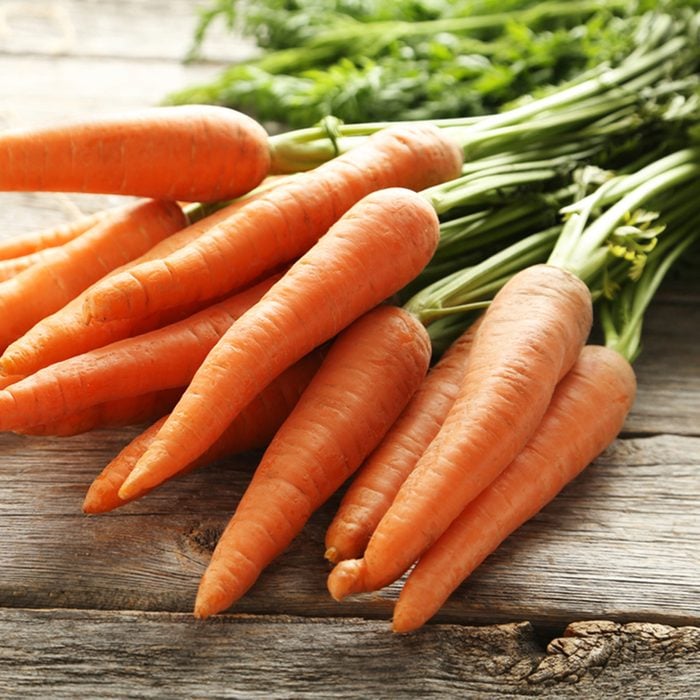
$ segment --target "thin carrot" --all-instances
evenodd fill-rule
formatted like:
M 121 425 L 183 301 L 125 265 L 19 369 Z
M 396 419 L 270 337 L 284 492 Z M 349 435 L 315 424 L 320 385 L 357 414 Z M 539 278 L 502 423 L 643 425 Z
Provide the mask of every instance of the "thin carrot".
M 8 260 L 36 253 L 42 250 L 62 245 L 82 234 L 111 215 L 114 210 L 105 210 L 92 214 L 82 216 L 72 221 L 41 230 L 9 237 L 0 241 L 0 260 Z
M 390 506 L 399 489 L 437 433 L 454 401 L 466 369 L 479 320 L 457 339 L 428 374 L 401 415 L 360 469 L 342 498 L 339 508 L 326 533 L 325 542 L 327 559 L 332 562 L 359 557 L 384 514 Z
M 19 337 L 41 319 L 58 310 L 91 284 L 111 270 L 151 248 L 156 242 L 182 228 L 185 222 L 182 210 L 172 202 L 146 200 L 125 207 L 80 236 L 62 246 L 58 254 L 43 263 L 35 265 L 0 285 L 0 347 L 4 348 Z
M 313 512 L 325 502 L 353 472 L 394 421 L 425 375 L 430 357 L 430 340 L 424 328 L 410 313 L 396 307 L 384 306 L 371 311 L 341 333 L 295 408 L 274 437 L 216 548 L 200 584 L 195 606 L 195 616 L 203 618 L 227 608 L 248 590 L 265 567 L 286 548 L 303 527 Z
M 633 369 L 621 355 L 603 346 L 586 346 L 575 365 L 558 385 L 543 419 L 530 441 L 499 477 L 471 502 L 446 531 L 422 556 L 405 583 L 395 609 L 393 627 L 396 632 L 407 632 L 418 628 L 436 613 L 449 596 L 507 536 L 538 512 L 571 480 L 611 443 L 617 435 L 634 400 L 636 385 Z
M 144 455 L 120 490 L 120 497 L 128 498 L 163 481 L 207 449 L 248 402 L 279 373 L 316 347 L 334 336 L 355 319 L 394 293 L 417 275 L 433 254 L 439 238 L 439 222 L 433 209 L 422 196 L 405 189 L 391 188 L 370 194 L 348 211 L 311 250 L 299 259 L 253 308 L 238 319 L 212 351 L 194 377 L 187 391 L 159 433 L 158 438 Z
M 54 363 L 133 335 L 140 334 L 175 321 L 197 311 L 212 300 L 185 304 L 151 314 L 142 318 L 131 317 L 108 323 L 84 323 L 82 309 L 89 288 L 59 310 L 43 319 L 6 348 L 0 359 L 0 372 L 7 374 L 28 374 Z M 109 274 L 113 276 L 143 262 L 161 259 L 189 243 L 218 223 L 226 219 L 254 199 L 259 198 L 270 185 L 266 181 L 261 188 L 196 221 L 159 242 L 139 257 Z M 289 181 L 291 176 L 275 177 L 273 187 L 284 181 Z
M 0 282 L 3 282 L 11 278 L 34 265 L 50 259 L 60 253 L 62 246 L 55 246 L 36 251 L 22 256 L 5 260 L 0 260 Z
M 141 395 L 130 396 L 96 404 L 52 422 L 29 426 L 16 430 L 17 433 L 36 436 L 72 436 L 93 430 L 139 424 L 156 420 L 169 412 L 184 391 L 184 386 L 146 393 Z
M 536 265 L 516 274 L 495 297 L 485 314 L 475 339 L 468 367 L 458 395 L 439 432 L 404 483 L 370 539 L 362 559 L 340 562 L 329 575 L 328 587 L 337 600 L 353 592 L 378 589 L 399 578 L 446 529 L 452 521 L 517 455 L 538 426 L 557 383 L 573 365 L 588 335 L 592 320 L 591 297 L 587 287 L 576 277 L 560 268 L 548 265 Z
M 235 216 L 166 258 L 133 268 L 95 287 L 87 297 L 85 304 L 85 320 L 107 320 L 146 315 L 168 305 L 174 306 L 196 299 L 205 299 L 222 294 L 246 284 L 267 271 L 297 258 L 312 246 L 342 214 L 369 192 L 388 187 L 406 187 L 417 191 L 457 176 L 461 171 L 462 155 L 458 146 L 436 127 L 420 124 L 384 130 L 367 139 L 365 143 L 309 172 L 301 173 L 288 182 L 283 182 L 245 207 Z
M 119 341 L 46 367 L 0 391 L 0 430 L 17 430 L 35 425 L 53 422 L 85 409 L 94 404 L 186 385 L 209 352 L 237 317 L 253 305 L 278 278 L 273 276 L 253 287 L 180 321 L 144 334 Z
M 212 201 L 233 198 L 254 188 L 268 173 L 270 162 L 267 133 L 255 120 L 236 111 L 214 106 L 195 105 L 180 107 L 156 107 L 68 122 L 44 127 L 13 129 L 0 132 L 0 191 L 65 191 L 130 195 L 160 199 L 190 201 Z
M 185 467 L 178 476 L 227 456 L 266 446 L 289 414 L 320 365 L 323 353 L 316 351 L 303 358 L 270 383 L 253 401 L 247 405 L 221 436 L 205 453 Z M 155 438 L 164 421 L 163 417 L 130 442 L 106 467 L 90 486 L 83 504 L 83 511 L 92 514 L 108 512 L 129 502 L 119 498 L 118 491 L 138 460 Z

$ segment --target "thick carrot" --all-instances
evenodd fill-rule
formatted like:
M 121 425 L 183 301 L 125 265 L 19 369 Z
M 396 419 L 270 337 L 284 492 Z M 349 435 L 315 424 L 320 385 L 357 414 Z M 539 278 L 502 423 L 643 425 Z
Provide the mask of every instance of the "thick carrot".
M 8 260 L 36 253 L 42 250 L 62 245 L 82 234 L 112 214 L 112 210 L 107 210 L 88 215 L 82 216 L 72 221 L 34 232 L 13 236 L 0 241 L 0 260 Z
M 0 391 L 0 430 L 15 430 L 56 421 L 99 403 L 186 385 L 209 352 L 238 316 L 254 304 L 272 285 L 278 277 L 272 277 L 255 286 L 180 321 L 144 334 L 119 341 L 46 367 Z
M 211 352 L 149 450 L 144 455 L 120 490 L 120 497 L 128 498 L 163 481 L 207 449 L 248 402 L 279 373 L 316 347 L 334 336 L 355 319 L 394 293 L 417 275 L 433 254 L 439 238 L 439 222 L 433 209 L 422 196 L 405 189 L 391 188 L 370 194 L 347 212 L 309 252 L 302 256 L 251 310 L 241 316 Z
M 0 358 L 0 372 L 7 374 L 28 374 L 54 363 L 130 336 L 142 333 L 178 320 L 200 309 L 212 300 L 186 304 L 154 313 L 142 318 L 131 317 L 108 323 L 85 323 L 82 310 L 89 287 L 65 306 L 39 322 L 7 348 Z M 262 192 L 256 190 L 162 240 L 141 256 L 112 272 L 111 276 L 147 261 L 161 259 L 189 243 L 220 222 L 226 219 L 250 201 L 261 196 Z M 283 181 L 287 181 L 293 176 L 275 177 L 275 185 Z M 264 182 L 262 187 L 269 187 Z
M 146 393 L 142 395 L 130 396 L 89 406 L 79 411 L 52 422 L 30 426 L 14 431 L 22 434 L 48 436 L 72 436 L 92 430 L 132 425 L 153 421 L 168 413 L 176 403 L 186 387 L 183 386 Z
M 475 332 L 478 327 L 478 320 L 454 342 L 428 374 L 401 415 L 360 469 L 342 498 L 339 508 L 326 533 L 326 558 L 332 562 L 359 557 L 382 517 L 390 506 L 397 492 L 439 430 L 455 399 L 466 369 Z
M 59 253 L 43 263 L 35 265 L 0 285 L 0 347 L 4 348 L 19 337 L 40 320 L 59 309 L 94 282 L 116 267 L 140 255 L 159 241 L 181 228 L 185 222 L 182 210 L 172 202 L 145 200 L 125 207 L 77 238 L 61 246 Z
M 214 106 L 195 105 L 179 107 L 156 107 L 36 128 L 13 129 L 0 132 L 0 191 L 60 191 L 117 194 L 181 201 L 212 201 L 232 198 L 254 189 L 268 173 L 270 162 L 267 133 L 255 120 L 236 111 Z
M 267 271 L 297 258 L 312 246 L 342 214 L 368 193 L 379 189 L 397 186 L 417 190 L 451 179 L 460 173 L 462 157 L 459 147 L 437 128 L 426 124 L 387 129 L 372 136 L 365 143 L 309 172 L 299 174 L 288 182 L 283 182 L 242 209 L 237 215 L 215 227 L 192 244 L 161 260 L 133 268 L 95 287 L 86 298 L 85 319 L 106 320 L 145 315 L 168 305 L 174 306 L 196 299 L 204 299 L 219 295 L 244 285 Z
M 185 467 L 178 475 L 185 473 L 230 455 L 266 446 L 289 414 L 321 363 L 323 352 L 314 351 L 289 368 L 273 381 L 243 409 L 239 415 L 227 428 L 221 436 L 205 453 Z M 92 514 L 108 512 L 129 502 L 118 497 L 118 491 L 138 460 L 155 438 L 164 421 L 164 416 L 134 439 L 106 467 L 90 486 L 83 504 L 83 511 Z
M 496 296 L 484 316 L 473 345 L 468 367 L 458 395 L 439 432 L 404 483 L 369 541 L 362 559 L 339 563 L 330 574 L 328 584 L 333 596 L 339 599 L 350 593 L 381 588 L 400 577 L 447 528 L 452 521 L 517 455 L 539 425 L 557 383 L 573 365 L 588 335 L 592 320 L 591 297 L 587 287 L 575 276 L 557 267 L 538 264 L 516 274 Z
M 532 438 L 509 466 L 458 517 L 447 530 L 423 555 L 405 583 L 395 609 L 393 627 L 396 632 L 407 632 L 419 627 L 436 613 L 449 596 L 507 536 L 538 512 L 571 480 L 611 443 L 617 435 L 634 400 L 636 385 L 633 369 L 621 355 L 603 346 L 586 346 L 575 364 L 557 387 L 543 419 Z
M 424 327 L 409 313 L 399 308 L 384 306 L 371 311 L 341 333 L 295 408 L 274 437 L 219 542 L 200 584 L 195 606 L 195 616 L 203 618 L 227 608 L 247 591 L 265 567 L 289 545 L 311 516 L 348 478 L 395 420 L 425 375 L 430 357 L 430 341 Z

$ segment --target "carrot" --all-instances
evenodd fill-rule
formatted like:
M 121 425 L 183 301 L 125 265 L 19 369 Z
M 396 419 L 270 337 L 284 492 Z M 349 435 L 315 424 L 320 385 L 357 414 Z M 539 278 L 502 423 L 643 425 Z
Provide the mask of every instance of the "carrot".
M 219 541 L 200 584 L 195 606 L 195 616 L 205 618 L 230 606 L 252 586 L 264 568 L 289 545 L 311 516 L 348 478 L 395 420 L 425 375 L 430 357 L 430 340 L 423 326 L 409 313 L 397 307 L 384 306 L 371 311 L 344 330 L 332 345 L 325 360 L 292 412 L 272 440 L 234 514 Z
M 543 264 L 528 268 L 516 274 L 497 294 L 484 316 L 473 345 L 469 363 L 459 393 L 440 430 L 402 486 L 370 539 L 362 559 L 340 562 L 330 574 L 328 585 L 333 596 L 339 599 L 350 593 L 381 588 L 400 577 L 449 525 L 454 518 L 513 460 L 536 429 L 547 407 L 556 384 L 573 365 L 588 335 L 592 320 L 591 297 L 587 287 L 576 277 L 560 268 Z
M 46 367 L 0 391 L 0 430 L 14 430 L 58 420 L 98 403 L 186 385 L 211 349 L 235 319 L 258 300 L 278 277 L 272 277 L 255 286 L 174 324 L 137 336 L 125 339 Z
M 212 300 L 181 305 L 139 318 L 132 317 L 108 323 L 84 323 L 82 309 L 89 288 L 61 309 L 43 319 L 9 346 L 0 358 L 0 372 L 7 374 L 29 374 L 43 367 L 130 336 L 146 332 L 180 319 L 200 309 Z M 138 258 L 112 272 L 111 276 L 144 262 L 161 259 L 196 239 L 211 227 L 226 219 L 250 201 L 261 196 L 261 190 L 242 197 L 162 240 Z M 290 176 L 274 178 L 275 183 L 290 179 Z M 262 187 L 269 186 L 265 182 Z
M 20 273 L 15 277 L 0 284 L 0 347 L 4 348 L 19 337 L 41 319 L 59 309 L 87 287 L 112 269 L 141 254 L 160 240 L 184 226 L 184 215 L 178 206 L 170 202 L 146 200 L 125 207 L 77 238 L 61 247 L 59 254 Z
M 44 261 L 48 261 L 61 252 L 61 246 L 57 246 L 47 248 L 14 258 L 4 260 L 0 260 L 0 283 L 10 279 L 21 272 L 31 267 Z
M 429 373 L 401 415 L 360 469 L 342 498 L 339 508 L 326 533 L 326 558 L 333 563 L 360 556 L 381 518 L 388 509 L 400 487 L 437 433 L 454 401 L 467 366 L 475 332 L 478 327 L 479 320 L 456 340 Z
M 281 374 L 244 408 L 237 418 L 228 426 L 220 438 L 203 454 L 180 471 L 180 475 L 230 455 L 264 447 L 271 439 L 289 414 L 320 364 L 323 353 L 315 351 L 304 358 Z M 83 512 L 94 514 L 110 511 L 129 502 L 119 498 L 118 491 L 138 460 L 155 438 L 165 420 L 164 416 L 134 439 L 106 467 L 90 486 L 83 504 Z
M 0 374 L 0 390 L 24 378 L 25 375 L 4 375 Z
M 418 190 L 455 177 L 461 172 L 462 156 L 459 147 L 437 128 L 429 125 L 414 125 L 388 129 L 369 137 L 365 143 L 309 172 L 299 174 L 288 182 L 283 182 L 243 208 L 237 215 L 220 224 L 188 246 L 161 260 L 133 268 L 95 287 L 87 297 L 85 304 L 85 320 L 106 320 L 145 315 L 168 305 L 175 306 L 192 300 L 210 298 L 240 287 L 269 270 L 295 259 L 311 247 L 341 215 L 369 192 L 395 186 Z
M 179 107 L 156 107 L 36 128 L 13 129 L 0 132 L 0 191 L 59 191 L 119 194 L 170 200 L 211 201 L 233 198 L 254 188 L 267 174 L 270 164 L 267 133 L 254 119 L 235 111 L 215 106 L 194 105 Z
M 92 430 L 125 426 L 152 421 L 166 414 L 174 406 L 186 387 L 182 386 L 112 400 L 90 406 L 52 422 L 24 427 L 15 431 L 22 434 L 37 436 L 72 436 Z
M 530 441 L 499 477 L 471 502 L 446 531 L 423 555 L 405 583 L 395 609 L 393 627 L 397 633 L 416 629 L 433 616 L 456 588 L 506 537 L 540 510 L 571 480 L 611 443 L 621 429 L 635 396 L 636 384 L 632 368 L 624 358 L 614 351 L 602 346 L 586 346 L 575 364 L 557 387 L 543 419 Z
M 207 449 L 253 397 L 279 373 L 316 347 L 334 336 L 355 319 L 397 291 L 418 274 L 432 256 L 439 238 L 439 222 L 433 209 L 423 197 L 408 190 L 392 188 L 370 194 L 348 211 L 311 250 L 299 259 L 256 305 L 238 319 L 217 344 L 195 375 L 188 389 L 158 434 L 158 438 L 144 455 L 120 490 L 120 498 L 129 498 L 163 481 Z
M 82 216 L 72 221 L 41 230 L 10 237 L 0 241 L 0 260 L 8 260 L 33 254 L 48 248 L 59 246 L 72 240 L 110 216 L 114 210 L 105 210 L 92 214 Z

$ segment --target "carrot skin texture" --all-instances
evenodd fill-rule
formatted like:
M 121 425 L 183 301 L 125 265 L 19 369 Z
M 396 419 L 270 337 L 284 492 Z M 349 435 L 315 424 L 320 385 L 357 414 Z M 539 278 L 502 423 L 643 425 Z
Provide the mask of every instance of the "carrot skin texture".
M 337 512 L 326 533 L 325 542 L 327 559 L 333 562 L 360 557 L 381 518 L 388 509 L 400 487 L 437 433 L 454 401 L 466 369 L 475 333 L 479 322 L 477 321 L 458 338 L 430 371 L 400 416 L 359 470 L 344 495 Z
M 0 191 L 58 191 L 115 194 L 183 201 L 215 201 L 236 197 L 256 187 L 269 172 L 270 163 L 267 133 L 254 119 L 233 110 L 203 105 L 178 107 L 157 107 L 109 115 L 38 128 L 13 129 L 0 132 Z
M 186 387 L 182 386 L 113 400 L 93 405 L 52 422 L 30 426 L 16 430 L 17 433 L 36 436 L 52 436 L 67 437 L 98 429 L 119 427 L 153 421 L 166 414 L 175 404 Z
M 125 207 L 77 238 L 58 249 L 51 258 L 24 271 L 0 285 L 0 347 L 5 348 L 40 320 L 58 310 L 94 282 L 114 268 L 143 253 L 159 241 L 181 228 L 185 222 L 184 215 L 179 207 L 171 202 L 146 200 Z
M 61 246 L 46 248 L 15 258 L 4 260 L 0 260 L 0 282 L 6 281 L 36 264 L 39 264 L 45 261 L 50 261 L 55 255 L 60 254 Z
M 140 490 L 152 487 L 194 459 L 211 445 L 246 404 L 277 375 L 316 347 L 333 337 L 352 321 L 390 296 L 416 276 L 432 256 L 439 239 L 439 222 L 433 209 L 419 194 L 400 188 L 391 188 L 370 194 L 347 212 L 309 252 L 300 258 L 252 309 L 238 319 L 210 353 L 154 442 L 120 490 L 120 498 L 134 497 Z
M 192 303 L 159 311 L 142 318 L 127 318 L 105 323 L 84 323 L 82 310 L 85 298 L 92 287 L 89 287 L 57 311 L 40 321 L 14 342 L 10 344 L 0 358 L 0 372 L 7 374 L 29 374 L 49 365 L 133 335 L 137 335 L 176 321 L 201 309 L 207 302 Z M 137 258 L 111 272 L 109 277 L 141 263 L 162 258 L 196 239 L 211 227 L 230 216 L 247 202 L 261 194 L 251 194 L 176 232 L 160 241 Z
M 299 174 L 288 181 L 284 181 L 243 208 L 238 214 L 223 222 L 189 246 L 183 248 L 167 258 L 134 268 L 93 290 L 85 301 L 85 319 L 105 320 L 146 315 L 165 305 L 177 305 L 195 299 L 210 298 L 240 287 L 269 270 L 295 259 L 305 252 L 351 207 L 370 192 L 389 187 L 404 187 L 418 191 L 455 177 L 461 172 L 462 154 L 458 146 L 436 127 L 416 125 L 385 130 L 370 137 L 367 142 L 309 172 Z
M 260 299 L 278 278 L 274 276 L 257 285 L 178 322 L 135 337 L 125 339 L 46 367 L 0 391 L 0 430 L 18 430 L 40 424 L 55 422 L 95 404 L 186 385 L 206 356 L 238 316 Z
M 284 372 L 266 387 L 239 415 L 227 428 L 220 438 L 202 455 L 177 474 L 182 475 L 202 466 L 231 455 L 266 446 L 289 414 L 320 365 L 323 353 L 319 351 L 314 351 Z M 83 512 L 91 514 L 104 513 L 115 509 L 130 502 L 119 498 L 118 491 L 138 460 L 152 442 L 164 421 L 164 416 L 129 443 L 106 467 L 90 486 L 83 504 Z
M 451 594 L 507 536 L 536 514 L 611 443 L 620 431 L 635 397 L 636 383 L 632 368 L 620 354 L 602 346 L 586 346 L 572 369 L 559 384 L 540 426 L 523 450 L 501 475 L 472 502 L 422 557 L 409 576 L 401 592 L 394 612 L 393 629 L 398 633 L 417 629 L 435 614 Z
M 588 336 L 592 321 L 591 295 L 584 283 L 566 271 L 550 265 L 535 265 L 515 275 L 496 296 L 484 316 L 473 345 L 469 364 L 458 395 L 439 432 L 404 483 L 370 539 L 362 559 L 339 563 L 329 576 L 328 587 L 339 599 L 351 593 L 378 589 L 398 579 L 447 528 L 452 521 L 516 456 L 539 425 L 557 383 L 575 362 Z
M 430 359 L 430 340 L 424 328 L 413 316 L 399 308 L 386 306 L 371 311 L 344 330 L 332 345 L 324 362 L 288 418 L 274 437 L 216 548 L 200 584 L 195 607 L 195 617 L 205 618 L 229 607 L 251 587 L 264 568 L 290 544 L 311 516 L 353 472 L 394 421 L 424 376 Z
M 0 241 L 0 262 L 30 255 L 46 249 L 62 245 L 82 234 L 111 215 L 112 210 L 104 210 L 94 214 L 82 216 L 72 221 L 41 230 L 14 236 Z

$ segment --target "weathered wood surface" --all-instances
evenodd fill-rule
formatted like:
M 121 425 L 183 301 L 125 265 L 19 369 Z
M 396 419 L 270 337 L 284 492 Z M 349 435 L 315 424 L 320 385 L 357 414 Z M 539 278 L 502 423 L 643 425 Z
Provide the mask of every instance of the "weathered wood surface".
M 561 628 L 572 620 L 605 617 L 684 624 L 700 621 L 700 524 L 697 514 L 700 491 L 697 466 L 700 437 L 664 436 L 620 440 L 529 524 L 512 536 L 455 594 L 437 618 L 444 621 L 484 623 L 526 619 L 549 628 Z M 255 458 L 231 460 L 171 482 L 148 497 L 110 516 L 84 517 L 79 510 L 87 484 L 134 431 L 107 431 L 68 439 L 42 439 L 0 435 L 0 521 L 8 547 L 0 548 L 0 602 L 15 607 L 40 607 L 48 603 L 59 607 L 188 611 L 216 539 L 244 489 Z M 338 605 L 325 592 L 327 566 L 323 560 L 323 535 L 336 500 L 319 512 L 288 552 L 266 571 L 258 583 L 235 608 L 248 613 L 339 615 L 389 618 L 399 585 Z
M 389 635 L 387 623 L 399 586 L 338 605 L 326 595 L 322 537 L 336 502 L 330 503 L 236 608 L 237 613 L 201 625 L 189 615 L 198 579 L 255 463 L 255 455 L 227 461 L 181 479 L 113 515 L 91 518 L 80 515 L 80 504 L 89 481 L 136 431 L 106 431 L 64 440 L 0 435 L 0 522 L 4 544 L 0 551 L 0 697 L 158 696 L 241 697 L 490 695 L 495 696 L 580 694 L 586 697 L 692 697 L 698 682 L 700 607 L 700 356 L 700 286 L 666 289 L 651 311 L 645 330 L 645 349 L 637 364 L 639 396 L 620 439 L 556 500 L 516 534 L 454 595 L 431 626 L 405 639 Z M 196 2 L 175 1 L 0 0 L 0 127 L 154 104 L 167 92 L 215 74 L 214 64 L 183 66 L 178 60 L 187 49 Z M 53 194 L 0 194 L 0 236 L 27 231 L 118 202 L 119 198 Z M 205 53 L 213 61 L 249 52 L 251 46 L 214 39 Z M 537 641 L 584 619 L 609 619 L 630 624 L 576 623 L 569 636 L 552 642 L 546 654 Z M 493 626 L 509 621 L 530 621 L 516 626 Z
M 266 698 L 532 697 L 636 698 L 693 698 L 700 678 L 700 629 L 637 623 L 622 625 L 604 621 L 573 624 L 543 650 L 528 622 L 481 628 L 449 625 L 433 626 L 420 634 L 404 637 L 387 634 L 382 624 L 371 621 L 274 617 L 258 618 L 226 616 L 210 624 L 194 625 L 183 615 L 20 610 L 0 612 L 0 634 L 11 637 L 0 648 L 0 696 L 5 697 L 47 697 L 42 677 L 52 675 L 51 698 L 100 697 L 262 697 Z

